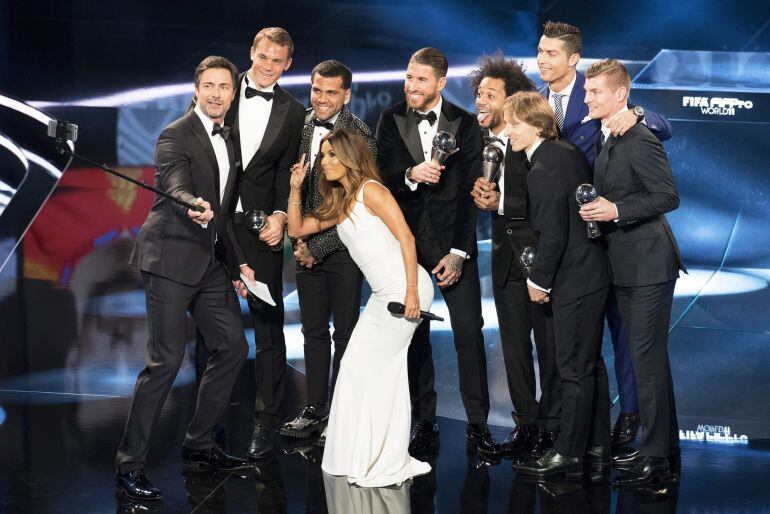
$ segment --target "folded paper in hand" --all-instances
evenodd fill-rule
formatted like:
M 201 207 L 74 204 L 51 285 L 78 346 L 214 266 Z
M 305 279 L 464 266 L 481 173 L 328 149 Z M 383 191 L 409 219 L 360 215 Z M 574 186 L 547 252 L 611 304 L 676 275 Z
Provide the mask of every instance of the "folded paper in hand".
M 242 272 L 240 275 L 241 280 L 246 286 L 251 293 L 259 299 L 272 306 L 277 306 L 271 295 L 267 285 L 265 283 L 258 281 L 250 281 Z

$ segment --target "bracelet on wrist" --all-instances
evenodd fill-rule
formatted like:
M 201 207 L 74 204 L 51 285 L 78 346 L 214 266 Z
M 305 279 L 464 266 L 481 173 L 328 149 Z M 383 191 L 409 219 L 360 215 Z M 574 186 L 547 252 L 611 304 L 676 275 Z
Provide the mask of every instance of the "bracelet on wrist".
M 301 202 L 297 201 L 296 202 L 289 199 L 287 199 L 287 202 L 292 205 L 301 205 Z
M 416 288 L 419 286 L 417 285 L 411 285 L 407 284 L 406 287 L 409 288 Z

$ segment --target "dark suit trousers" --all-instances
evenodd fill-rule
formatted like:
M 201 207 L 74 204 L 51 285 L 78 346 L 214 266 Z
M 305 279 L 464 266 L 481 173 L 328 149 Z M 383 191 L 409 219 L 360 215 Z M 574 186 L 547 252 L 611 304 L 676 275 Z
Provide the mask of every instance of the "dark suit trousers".
M 619 395 L 620 409 L 621 413 L 631 413 L 638 412 L 639 408 L 636 386 L 636 378 L 634 374 L 628 339 L 621 317 L 613 287 L 610 288 L 605 309 L 605 315 L 610 332 L 614 353 L 614 366 Z
M 561 300 L 557 297 L 553 300 L 556 358 L 562 393 L 560 430 L 555 447 L 558 452 L 569 457 L 582 457 L 590 446 L 609 446 L 610 420 L 610 403 L 607 373 L 601 353 L 603 325 L 603 315 L 608 289 L 608 287 L 581 297 Z M 593 441 L 594 433 L 599 439 Z
M 483 322 L 481 310 L 481 296 L 477 262 L 474 257 L 464 262 L 460 279 L 452 286 L 443 288 L 441 292 L 448 308 L 458 362 L 459 387 L 468 422 L 486 422 L 489 410 L 489 401 L 486 356 L 482 332 Z M 408 352 L 408 373 L 414 420 L 435 422 L 437 397 L 434 387 L 435 375 L 429 336 L 429 320 L 424 320 L 417 327 Z M 423 236 L 417 238 L 418 261 L 429 273 L 443 256 L 437 245 Z
M 679 438 L 675 402 L 667 344 L 669 327 L 675 280 L 646 286 L 626 287 L 615 286 L 618 304 L 628 334 L 633 365 L 636 377 L 643 434 L 640 449 L 640 455 L 656 457 L 667 457 L 678 445 Z
M 334 388 L 341 358 L 344 354 L 349 339 L 359 317 L 363 276 L 358 267 L 344 248 L 327 256 L 325 260 L 309 268 L 296 264 L 296 279 L 303 335 L 307 391 L 307 404 L 322 407 L 326 406 L 331 397 L 329 387 L 329 374 L 331 359 L 331 344 L 333 340 L 335 349 L 332 370 L 331 394 Z M 334 331 L 331 337 L 329 331 L 329 321 L 333 314 Z
M 272 427 L 278 423 L 277 413 L 283 400 L 286 384 L 286 345 L 283 331 L 284 321 L 284 309 L 282 287 L 283 252 L 274 252 L 259 244 L 258 236 L 249 231 L 243 223 L 235 223 L 236 236 L 246 256 L 248 265 L 254 270 L 256 280 L 266 283 L 277 306 L 271 306 L 260 300 L 249 301 L 249 308 L 255 333 L 255 366 L 256 398 L 254 410 L 255 421 Z
M 184 285 L 154 274 L 141 272 L 145 284 L 149 335 L 147 346 L 146 367 L 138 376 L 132 399 L 125 432 L 117 454 L 116 467 L 119 473 L 142 468 L 148 451 L 151 433 L 183 359 L 186 343 L 186 313 L 188 309 L 204 338 L 210 355 L 199 385 L 195 413 L 187 428 L 184 445 L 193 449 L 202 449 L 214 446 L 215 431 L 229 403 L 232 388 L 248 352 L 241 321 L 239 304 L 231 283 L 221 262 L 213 259 L 199 284 L 192 286 Z
M 498 320 L 502 348 L 510 397 L 515 411 L 512 415 L 517 425 L 536 425 L 540 428 L 558 432 L 559 418 L 560 387 L 555 361 L 553 315 L 551 305 L 541 305 L 531 302 L 525 281 L 510 279 L 502 287 L 494 286 L 493 291 Z M 539 403 L 536 399 L 536 383 L 530 333 L 533 332 L 537 352 L 541 394 Z

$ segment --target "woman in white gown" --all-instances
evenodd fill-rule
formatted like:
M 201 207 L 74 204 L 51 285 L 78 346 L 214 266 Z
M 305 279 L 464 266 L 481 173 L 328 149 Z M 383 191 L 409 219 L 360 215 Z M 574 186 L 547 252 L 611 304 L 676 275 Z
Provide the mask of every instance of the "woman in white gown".
M 293 237 L 303 237 L 336 225 L 339 236 L 371 287 L 372 294 L 353 332 L 340 365 L 328 423 L 322 469 L 331 475 L 347 477 L 348 482 L 363 487 L 378 487 L 399 484 L 413 477 L 430 471 L 430 465 L 412 458 L 408 452 L 411 411 L 407 372 L 407 352 L 413 334 L 419 322 L 419 310 L 429 310 L 433 296 L 433 284 L 427 272 L 417 264 L 415 241 L 398 205 L 388 190 L 380 182 L 375 162 L 363 139 L 355 133 L 342 129 L 334 129 L 323 138 L 318 158 L 323 174 L 319 190 L 325 200 L 312 215 L 303 218 L 299 209 L 301 183 L 308 168 L 303 159 L 293 167 L 288 212 L 289 234 Z M 395 316 L 386 309 L 389 302 L 404 302 L 405 316 Z

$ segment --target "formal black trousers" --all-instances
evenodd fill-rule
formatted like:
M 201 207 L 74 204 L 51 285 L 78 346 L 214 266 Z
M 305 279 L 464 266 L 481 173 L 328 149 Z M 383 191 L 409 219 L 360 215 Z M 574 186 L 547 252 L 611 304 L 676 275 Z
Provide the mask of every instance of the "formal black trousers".
M 668 351 L 668 334 L 674 290 L 676 280 L 663 283 L 643 286 L 627 287 L 616 286 L 615 291 L 618 304 L 628 336 L 636 380 L 643 433 L 640 448 L 640 455 L 655 457 L 667 457 L 678 445 L 679 436 L 674 393 Z
M 348 342 L 359 317 L 363 276 L 360 270 L 344 248 L 327 256 L 322 262 L 315 264 L 312 269 L 296 264 L 296 280 L 304 344 L 304 349 L 307 395 L 307 404 L 322 408 L 327 406 L 334 388 L 341 358 L 344 354 Z M 329 376 L 332 340 L 334 344 L 334 357 L 332 365 L 331 388 L 330 392 Z M 330 335 L 329 322 L 333 315 L 334 333 Z
M 459 389 L 468 422 L 486 422 L 489 410 L 489 399 L 486 356 L 482 332 L 483 322 L 482 318 L 480 285 L 476 257 L 464 261 L 460 278 L 454 285 L 440 289 L 448 309 L 458 363 Z M 430 327 L 428 320 L 423 320 L 417 327 L 408 351 L 408 374 L 413 413 L 413 418 L 418 421 L 435 421 L 437 397 L 434 386 L 435 378 L 433 358 L 429 337 Z M 417 237 L 418 262 L 430 273 L 444 256 L 435 244 L 423 237 Z
M 560 430 L 555 446 L 557 452 L 570 457 L 583 457 L 590 446 L 609 446 L 610 428 L 610 403 L 607 371 L 601 353 L 604 309 L 608 292 L 608 286 L 582 297 L 566 299 L 553 298 L 556 361 L 562 393 Z
M 146 295 L 148 331 L 146 366 L 137 378 L 124 435 L 117 453 L 116 463 L 117 473 L 123 473 L 143 467 L 150 441 L 152 431 L 184 357 L 186 342 L 186 312 L 189 311 L 199 330 L 205 338 L 205 344 L 210 354 L 199 384 L 195 413 L 187 428 L 183 446 L 195 449 L 204 449 L 215 445 L 215 432 L 225 412 L 238 371 L 246 358 L 248 350 L 240 317 L 240 308 L 230 280 L 221 262 L 213 259 L 199 284 L 192 286 L 181 284 L 157 275 L 142 272 Z
M 555 432 L 559 431 L 560 387 L 555 359 L 553 313 L 551 304 L 535 304 L 530 299 L 526 281 L 509 279 L 502 287 L 494 286 L 493 293 L 498 319 L 499 331 L 509 393 L 514 409 L 512 416 L 517 425 L 527 425 Z M 536 398 L 537 391 L 533 357 L 531 333 L 533 333 L 537 355 L 541 394 L 539 402 Z

